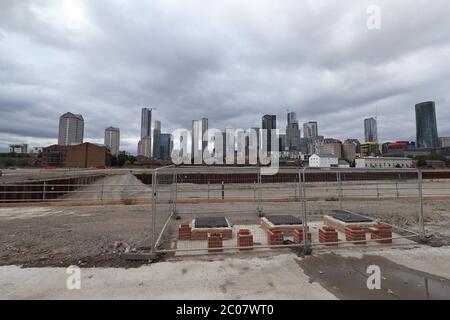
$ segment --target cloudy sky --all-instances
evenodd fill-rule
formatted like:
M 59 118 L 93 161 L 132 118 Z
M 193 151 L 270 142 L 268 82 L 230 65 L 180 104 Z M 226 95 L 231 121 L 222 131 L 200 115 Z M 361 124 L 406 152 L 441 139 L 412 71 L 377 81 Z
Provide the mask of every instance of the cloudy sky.
M 190 128 L 192 118 L 209 117 L 209 127 L 220 128 L 226 127 L 247 128 L 261 125 L 261 115 L 268 113 L 277 115 L 279 128 L 284 132 L 286 109 L 296 112 L 301 123 L 311 120 L 318 120 L 320 135 L 344 139 L 349 137 L 363 139 L 363 118 L 374 115 L 378 104 L 379 135 L 381 140 L 415 140 L 414 103 L 434 99 L 437 105 L 438 127 L 440 136 L 450 136 L 450 3 L 446 0 L 303 0 L 214 0 L 147 0 L 143 1 L 107 0 L 0 0 L 0 151 L 5 151 L 9 143 L 27 143 L 31 146 L 42 146 L 56 142 L 59 116 L 68 111 L 85 116 L 85 140 L 102 143 L 105 126 L 116 126 L 121 128 L 122 148 L 135 153 L 140 131 L 140 107 L 145 106 L 155 107 L 164 131 L 169 132 L 177 128 Z M 367 26 L 369 4 L 381 8 L 381 29 L 371 29 Z

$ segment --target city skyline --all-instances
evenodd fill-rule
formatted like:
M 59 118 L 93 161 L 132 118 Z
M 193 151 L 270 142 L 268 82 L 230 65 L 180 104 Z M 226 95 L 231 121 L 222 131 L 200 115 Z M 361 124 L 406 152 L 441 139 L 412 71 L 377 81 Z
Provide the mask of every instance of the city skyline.
M 110 125 L 121 128 L 121 148 L 134 154 L 139 140 L 139 107 L 149 104 L 158 108 L 157 114 L 165 133 L 178 128 L 189 128 L 192 120 L 207 116 L 211 127 L 219 128 L 260 126 L 260 117 L 265 114 L 275 114 L 282 133 L 286 125 L 286 108 L 297 113 L 300 126 L 311 120 L 319 121 L 320 133 L 326 137 L 363 139 L 362 119 L 375 115 L 375 106 L 378 105 L 379 141 L 407 140 L 414 141 L 416 136 L 414 105 L 422 101 L 435 100 L 439 136 L 450 136 L 450 94 L 447 89 L 450 83 L 444 71 L 449 61 L 450 36 L 430 37 L 428 21 L 432 19 L 437 30 L 448 30 L 450 23 L 444 13 L 449 4 L 438 0 L 430 4 L 411 5 L 408 1 L 380 2 L 384 13 L 382 30 L 373 31 L 366 28 L 366 1 L 356 1 L 350 11 L 345 4 L 329 4 L 263 1 L 255 12 L 253 5 L 237 2 L 227 6 L 222 2 L 203 4 L 200 11 L 195 4 L 172 6 L 166 2 L 140 3 L 132 8 L 109 2 L 83 2 L 79 24 L 67 26 L 64 19 L 58 19 L 59 3 L 50 1 L 41 7 L 41 16 L 30 4 L 11 1 L 2 3 L 0 15 L 0 51 L 4 82 L 0 88 L 0 151 L 6 152 L 9 144 L 26 143 L 32 146 L 44 146 L 56 143 L 57 118 L 66 110 L 83 115 L 86 123 L 84 141 L 102 143 L 104 128 Z M 156 16 L 162 12 L 167 14 L 143 24 L 130 24 L 125 27 L 117 21 L 129 16 L 138 20 L 149 15 Z M 233 37 L 232 27 L 239 29 L 238 37 Z M 270 29 L 266 28 L 267 18 L 273 22 Z
M 105 134 L 103 139 L 103 143 L 97 143 L 88 138 L 84 142 L 84 120 L 83 115 L 67 112 L 59 117 L 58 145 L 70 145 L 88 142 L 106 145 L 116 156 L 121 150 L 132 154 L 134 153 L 124 149 L 119 149 L 120 141 L 120 129 L 111 126 L 105 129 Z M 143 107 L 141 110 L 141 120 L 140 125 L 142 138 L 138 140 L 136 156 L 144 156 L 148 158 L 161 159 L 162 152 L 167 153 L 167 145 L 162 147 L 161 142 L 161 138 L 164 134 L 166 140 L 172 133 L 163 133 L 161 121 L 155 119 L 153 115 L 154 109 Z M 278 129 L 279 139 L 283 139 L 284 146 L 286 151 L 302 151 L 301 144 L 302 139 L 318 138 L 328 140 L 336 139 L 336 137 L 325 137 L 319 134 L 318 126 L 318 121 L 308 121 L 303 124 L 303 133 L 298 127 L 299 121 L 295 112 L 287 110 L 286 114 L 287 116 L 286 127 L 284 132 Z M 450 137 L 445 137 L 437 134 L 437 119 L 436 106 L 434 101 L 428 101 L 419 103 L 415 105 L 416 128 L 416 137 L 419 137 L 419 131 L 424 129 L 435 130 L 435 143 L 433 148 L 437 148 L 441 146 L 440 140 L 447 141 Z M 380 144 L 404 140 L 397 139 L 382 141 L 378 141 L 377 121 L 374 117 L 364 118 L 363 125 L 364 139 L 360 142 L 376 142 Z M 262 128 L 271 129 L 277 129 L 277 120 L 276 115 L 262 115 L 262 122 L 260 127 L 247 128 L 244 126 L 232 129 L 241 130 L 253 129 L 258 130 Z M 191 157 L 193 157 L 194 137 L 193 131 L 197 131 L 196 123 L 200 123 L 201 130 L 203 134 L 208 130 L 208 118 L 203 117 L 199 120 L 192 120 L 191 135 Z M 289 133 L 289 129 L 292 124 L 296 124 L 297 130 L 300 137 L 298 146 L 301 147 L 293 150 L 289 150 L 288 139 Z M 114 142 L 114 147 L 110 148 L 111 140 L 107 142 L 107 130 L 118 132 L 117 142 Z M 426 113 L 418 117 L 418 106 L 424 106 L 428 108 Z M 423 125 L 419 119 L 424 116 L 428 119 Z M 201 143 L 203 151 L 207 146 L 208 142 L 204 141 Z M 346 137 L 345 140 L 353 140 L 356 138 Z M 429 129 L 427 125 L 430 121 L 433 122 Z M 222 131 L 224 129 L 210 128 L 209 129 Z M 420 146 L 419 142 L 419 147 L 426 148 L 431 147 L 424 145 Z M 68 144 L 63 141 L 80 140 L 78 141 L 72 141 Z M 418 139 L 408 140 L 417 143 Z M 431 104 L 431 111 L 427 106 Z M 81 121 L 81 128 L 78 126 Z M 11 144 L 7 146 L 10 148 Z

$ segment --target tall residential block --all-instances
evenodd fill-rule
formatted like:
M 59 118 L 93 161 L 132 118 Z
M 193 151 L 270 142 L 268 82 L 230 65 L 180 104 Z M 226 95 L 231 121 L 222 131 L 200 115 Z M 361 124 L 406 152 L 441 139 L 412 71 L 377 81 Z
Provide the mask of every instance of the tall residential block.
M 299 128 L 299 124 L 295 112 L 289 112 L 287 115 L 286 139 L 286 143 L 285 147 L 290 151 L 296 151 L 300 150 L 301 132 Z
M 378 142 L 378 135 L 377 126 L 377 122 L 375 118 L 371 117 L 372 118 L 365 119 L 364 122 L 364 128 L 365 138 L 365 142 Z
M 65 146 L 79 144 L 83 143 L 84 131 L 84 120 L 82 115 L 67 112 L 61 116 L 59 122 L 59 126 L 58 145 L 62 145 Z
M 138 144 L 138 150 L 137 155 L 140 156 L 148 158 L 151 158 L 152 142 L 152 141 L 151 137 L 147 136 L 142 138 L 141 139 Z
M 277 128 L 276 123 L 276 115 L 264 115 L 262 118 L 262 129 L 266 129 L 267 133 L 265 137 L 262 137 L 262 143 L 263 149 L 265 146 L 268 153 L 268 155 L 271 151 L 275 151 L 278 152 L 278 150 L 272 150 L 272 135 L 271 130 Z
M 105 132 L 104 143 L 108 148 L 113 156 L 117 156 L 119 154 L 120 142 L 120 129 L 118 128 L 113 127 L 109 127 L 105 129 Z
M 150 108 L 142 108 L 141 113 L 141 138 L 148 137 L 146 136 L 150 137 L 151 136 L 152 116 L 152 109 Z
M 151 158 L 157 160 L 161 159 L 160 149 L 161 145 L 161 122 L 156 120 L 155 120 L 151 131 L 151 135 L 153 140 L 151 155 Z
M 304 134 L 303 132 L 304 138 L 314 139 L 318 137 L 318 123 L 315 121 L 309 121 L 311 122 L 304 123 L 303 128 Z
M 191 158 L 194 164 L 203 164 L 203 154 L 208 146 L 208 142 L 203 140 L 203 136 L 208 129 L 208 118 L 203 118 L 199 120 L 192 120 L 192 131 L 191 154 Z
M 435 107 L 435 102 L 430 101 L 426 102 L 420 103 L 415 106 L 416 122 L 416 145 L 418 149 L 429 148 L 439 148 L 439 140 L 438 136 L 436 116 Z
M 446 148 L 450 147 L 450 137 L 440 137 L 439 139 L 440 147 L 442 148 Z
M 138 155 L 153 159 L 160 159 L 160 148 L 161 140 L 160 142 L 161 130 L 161 122 L 154 119 L 153 116 L 153 109 L 149 108 L 142 108 L 141 113 L 141 147 L 138 146 L 138 150 L 145 150 L 145 152 L 138 153 Z
M 172 141 L 171 134 L 169 133 L 162 133 L 160 136 L 160 159 L 163 160 L 169 160 L 171 159 L 172 145 Z
M 342 157 L 342 144 L 340 143 L 334 142 L 336 143 L 329 143 L 323 144 L 320 148 L 320 153 L 329 154 L 331 154 L 335 156 L 339 159 L 343 158 Z

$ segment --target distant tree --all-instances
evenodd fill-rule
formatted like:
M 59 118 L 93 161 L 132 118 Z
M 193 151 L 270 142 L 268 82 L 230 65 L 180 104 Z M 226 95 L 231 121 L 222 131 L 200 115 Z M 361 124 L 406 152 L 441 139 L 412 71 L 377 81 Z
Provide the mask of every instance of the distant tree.
M 425 167 L 427 164 L 425 159 L 419 159 L 417 163 L 417 167 L 422 168 L 420 167 Z
M 118 166 L 118 160 L 117 156 L 113 155 L 110 160 L 110 166 L 114 167 L 117 166 Z
M 120 153 L 117 158 L 117 165 L 121 167 L 128 165 L 132 165 L 136 161 L 136 157 L 122 153 Z

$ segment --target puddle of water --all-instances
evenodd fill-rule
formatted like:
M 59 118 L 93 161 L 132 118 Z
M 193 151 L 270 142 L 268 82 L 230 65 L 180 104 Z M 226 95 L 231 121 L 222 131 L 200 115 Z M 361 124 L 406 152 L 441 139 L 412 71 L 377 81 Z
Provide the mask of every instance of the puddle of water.
M 361 259 L 350 257 L 345 257 L 334 254 L 309 257 L 298 262 L 312 282 L 317 282 L 341 299 L 390 299 L 413 300 L 431 299 L 432 300 L 450 300 L 450 280 L 430 274 L 405 267 L 382 257 L 365 255 Z M 366 273 L 367 267 L 371 265 L 376 265 L 380 267 L 381 271 L 381 290 L 369 290 L 367 287 L 367 280 L 370 275 Z

